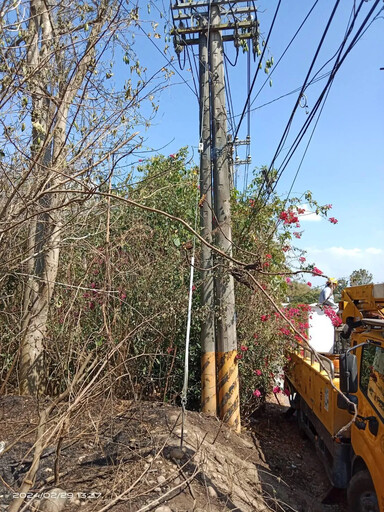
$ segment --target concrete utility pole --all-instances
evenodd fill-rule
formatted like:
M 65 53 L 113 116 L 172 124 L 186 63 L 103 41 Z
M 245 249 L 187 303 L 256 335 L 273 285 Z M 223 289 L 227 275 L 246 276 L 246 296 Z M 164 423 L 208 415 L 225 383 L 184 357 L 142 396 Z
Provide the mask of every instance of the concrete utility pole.
M 217 414 L 216 375 L 215 324 L 214 312 L 215 306 L 213 270 L 213 257 L 211 249 L 203 244 L 201 252 L 201 262 L 202 274 L 201 297 L 202 303 L 205 307 L 204 316 L 201 327 L 201 341 L 202 353 L 201 362 L 202 408 L 203 412 L 213 415 Z M 200 166 L 201 224 L 201 233 L 206 241 L 212 244 L 212 189 L 211 156 L 210 109 L 210 93 L 207 36 L 202 32 L 199 42 L 199 58 L 200 64 L 199 68 L 200 84 Z M 201 20 L 201 25 L 207 24 L 205 20 Z
M 254 52 L 257 45 L 258 31 L 258 23 L 251 15 L 255 12 L 254 7 L 241 7 L 242 0 L 201 1 L 175 4 L 171 9 L 176 12 L 173 19 L 180 24 L 173 27 L 174 43 L 176 53 L 181 53 L 186 45 L 199 44 L 200 74 L 200 137 L 199 150 L 201 154 L 200 179 L 201 232 L 204 238 L 210 243 L 214 231 L 216 245 L 228 255 L 232 256 L 232 244 L 230 198 L 231 179 L 232 145 L 228 143 L 224 72 L 224 56 L 223 41 L 233 41 L 237 48 L 247 39 L 252 39 Z M 240 412 L 237 352 L 234 281 L 232 275 L 224 269 L 225 262 L 215 258 L 215 264 L 220 264 L 213 275 L 212 270 L 214 259 L 209 249 L 205 245 L 202 249 L 201 265 L 203 269 L 202 300 L 206 313 L 202 326 L 202 407 L 205 412 L 216 414 L 217 392 L 219 399 L 218 407 L 220 417 L 236 431 L 240 431 Z M 212 213 L 212 203 L 214 207 L 214 220 Z
M 219 248 L 228 255 L 232 257 L 232 240 L 230 198 L 230 177 L 229 158 L 231 150 L 227 143 L 227 115 L 225 103 L 224 62 L 223 42 L 221 32 L 214 30 L 211 37 L 210 52 L 212 123 L 214 209 L 217 226 L 215 230 L 216 234 L 216 242 Z M 235 296 L 233 276 L 219 267 L 215 275 L 215 283 L 216 303 L 218 310 L 216 325 L 218 384 L 220 417 L 236 430 L 240 430 L 240 410 L 237 353 L 237 338 L 235 312 Z M 212 27 L 220 25 L 221 18 L 219 5 L 212 5 Z

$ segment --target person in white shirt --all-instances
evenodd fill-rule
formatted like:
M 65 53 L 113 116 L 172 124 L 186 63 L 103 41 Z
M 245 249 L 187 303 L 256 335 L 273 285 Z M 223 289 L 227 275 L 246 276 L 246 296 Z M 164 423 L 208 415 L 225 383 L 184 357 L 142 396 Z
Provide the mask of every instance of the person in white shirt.
M 325 286 L 322 290 L 319 297 L 319 301 L 318 301 L 320 306 L 326 306 L 330 307 L 334 309 L 338 309 L 338 305 L 335 303 L 334 298 L 334 291 L 337 286 L 338 282 L 335 278 L 329 278 Z

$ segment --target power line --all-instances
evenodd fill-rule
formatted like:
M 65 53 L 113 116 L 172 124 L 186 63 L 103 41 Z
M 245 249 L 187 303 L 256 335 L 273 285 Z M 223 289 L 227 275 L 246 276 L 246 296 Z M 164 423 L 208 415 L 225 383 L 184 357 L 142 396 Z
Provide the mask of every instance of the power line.
M 269 75 L 269 76 L 264 82 L 255 96 L 251 103 L 251 107 L 263 89 L 267 82 L 268 82 L 280 63 L 283 58 L 294 41 L 298 35 L 313 11 L 317 4 L 319 0 L 316 0 L 304 19 L 298 28 L 288 44 L 280 57 L 272 69 Z
M 280 178 L 302 139 L 319 107 L 324 100 L 323 107 L 336 73 L 344 61 L 346 57 L 365 31 L 365 27 L 380 0 L 376 0 L 373 6 L 360 26 L 347 49 L 341 57 L 341 53 L 346 43 L 347 37 L 345 36 L 339 48 L 339 54 L 333 68 L 329 74 L 329 78 L 324 88 L 310 114 L 292 145 L 290 149 L 289 154 L 284 160 L 278 171 L 279 173 L 278 179 Z M 265 174 L 264 183 L 259 189 L 257 197 L 257 201 L 262 197 L 263 193 L 264 184 L 267 184 L 270 177 L 270 172 L 274 162 L 273 160 L 271 165 Z M 266 205 L 270 196 L 276 188 L 277 184 L 277 179 L 272 186 L 266 190 L 266 195 L 263 199 L 264 205 L 259 207 L 258 212 Z M 364 0 L 362 0 L 358 9 L 355 13 L 354 19 L 347 32 L 348 37 L 351 32 Z M 297 101 L 290 118 L 290 121 L 297 108 Z M 307 73 L 306 81 L 300 90 L 305 90 L 304 86 L 310 73 Z M 251 217 L 257 212 L 252 210 Z M 323 41 L 327 28 L 323 34 L 322 41 Z M 275 154 L 274 159 L 275 159 L 280 146 Z M 327 24 L 328 27 L 331 20 L 331 17 Z M 298 99 L 300 102 L 301 93 Z M 334 7 L 337 7 L 338 1 Z M 313 68 L 313 59 L 311 66 Z M 285 162 L 284 169 L 282 167 Z M 288 121 L 287 126 L 290 126 Z M 244 228 L 241 234 L 244 232 Z M 283 136 L 280 143 L 283 139 Z
M 281 0 L 279 0 L 269 31 L 266 39 L 262 53 L 260 57 L 259 64 L 262 62 L 268 43 L 271 34 L 280 8 L 281 2 Z M 236 138 L 238 134 L 241 124 L 246 112 L 248 100 L 248 97 L 241 115 L 240 118 L 234 137 Z M 254 76 L 250 90 L 249 95 L 251 94 L 255 83 L 257 78 L 260 67 L 260 65 L 258 65 Z
M 311 122 L 325 97 L 327 97 L 327 92 L 331 86 L 337 72 L 347 56 L 355 45 L 360 37 L 362 32 L 370 17 L 380 0 L 376 0 L 373 6 L 360 26 L 351 42 L 342 56 L 341 54 L 346 43 L 347 39 L 350 35 L 364 0 L 362 0 L 356 12 L 352 23 L 340 47 L 339 54 L 334 65 L 329 78 L 326 84 L 310 114 L 291 146 L 290 150 L 284 159 L 279 169 L 278 175 L 272 190 L 275 190 L 278 182 L 297 148 L 305 134 Z M 272 168 L 272 164 L 269 170 Z

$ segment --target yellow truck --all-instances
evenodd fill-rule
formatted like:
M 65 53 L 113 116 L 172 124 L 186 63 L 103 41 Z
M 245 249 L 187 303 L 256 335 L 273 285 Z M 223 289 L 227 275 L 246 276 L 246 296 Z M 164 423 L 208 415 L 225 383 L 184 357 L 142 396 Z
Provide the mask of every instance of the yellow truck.
M 325 465 L 331 483 L 334 487 L 347 490 L 349 512 L 384 512 L 384 284 L 372 285 L 349 287 L 343 290 L 339 309 L 344 327 L 337 330 L 341 339 L 335 339 L 334 347 L 339 349 L 324 353 L 316 352 L 310 345 L 298 344 L 290 355 L 291 359 L 285 378 L 292 406 L 296 409 L 299 428 L 315 442 L 317 450 Z

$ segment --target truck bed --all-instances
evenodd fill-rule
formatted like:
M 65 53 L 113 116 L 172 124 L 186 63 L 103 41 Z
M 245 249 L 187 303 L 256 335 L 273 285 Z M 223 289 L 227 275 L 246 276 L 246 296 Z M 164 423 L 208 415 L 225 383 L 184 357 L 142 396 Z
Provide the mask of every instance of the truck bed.
M 290 355 L 292 359 L 288 373 L 286 377 L 296 391 L 306 403 L 309 408 L 321 422 L 332 437 L 336 435 L 351 419 L 351 415 L 345 410 L 339 409 L 337 403 L 338 392 L 335 390 L 339 388 L 339 355 L 335 354 L 320 354 L 319 357 L 323 367 L 327 369 L 327 372 L 320 366 L 309 349 L 304 347 L 299 347 L 294 351 Z M 343 437 L 350 437 L 349 429 L 343 433 Z M 336 389 L 332 387 L 331 382 L 332 382 Z

